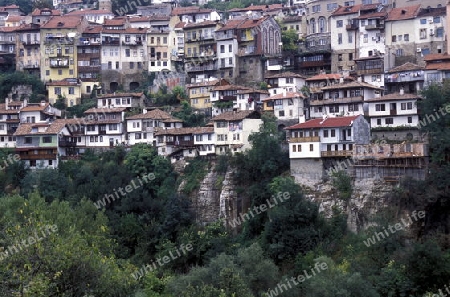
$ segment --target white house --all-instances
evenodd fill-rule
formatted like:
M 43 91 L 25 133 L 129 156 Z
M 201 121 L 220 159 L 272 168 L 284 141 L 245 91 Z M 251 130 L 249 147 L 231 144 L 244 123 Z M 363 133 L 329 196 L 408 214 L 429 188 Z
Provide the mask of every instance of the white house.
M 86 117 L 85 121 L 86 129 L 86 147 L 111 147 L 125 143 L 125 136 L 123 123 L 124 123 L 125 108 L 91 108 L 84 112 Z
M 278 120 L 294 120 L 300 122 L 305 122 L 307 115 L 307 111 L 305 107 L 305 98 L 303 94 L 296 92 L 289 92 L 283 91 L 282 93 L 275 95 L 269 97 L 263 100 L 263 111 L 270 111 L 274 113 Z
M 118 107 L 118 108 L 122 107 L 130 109 L 131 108 L 144 107 L 144 103 L 145 95 L 142 92 L 138 93 L 116 93 L 101 95 L 97 96 L 97 108 L 110 107 Z
M 285 72 L 283 73 L 273 74 L 265 77 L 266 82 L 268 85 L 270 96 L 283 93 L 284 90 L 288 92 L 301 92 L 302 87 L 306 85 L 306 78 L 302 75 L 290 72 Z

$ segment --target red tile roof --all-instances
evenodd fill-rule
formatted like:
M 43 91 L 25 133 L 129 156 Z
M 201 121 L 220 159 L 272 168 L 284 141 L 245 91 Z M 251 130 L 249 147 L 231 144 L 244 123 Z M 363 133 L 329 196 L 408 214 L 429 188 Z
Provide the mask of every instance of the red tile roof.
M 89 34 L 96 34 L 101 33 L 102 29 L 102 25 L 91 25 L 87 27 L 83 32 L 83 33 L 87 34 L 91 33 Z
M 49 86 L 74 86 L 82 84 L 77 80 L 79 79 L 73 78 L 68 78 L 70 79 L 65 79 L 58 81 L 47 82 L 46 85 Z
M 347 127 L 352 125 L 354 120 L 361 116 L 359 114 L 358 116 L 342 117 L 332 117 L 324 119 L 315 119 L 307 121 L 308 122 L 301 123 L 285 128 L 286 130 L 303 129 L 318 128 L 322 128 Z
M 63 119 L 59 119 L 49 124 L 45 123 L 21 123 L 14 134 L 14 135 L 18 136 L 23 135 L 31 135 L 38 134 L 42 135 L 57 134 L 66 126 L 67 122 L 67 120 Z M 32 132 L 32 127 L 47 127 L 44 132 Z
M 143 94 L 143 92 L 138 92 L 140 93 L 114 93 L 101 95 L 97 96 L 97 99 L 111 98 L 126 97 L 141 97 Z
M 184 26 L 184 29 L 187 29 L 201 27 L 210 26 L 214 26 L 218 24 L 219 23 L 215 21 L 211 21 L 207 20 L 199 23 L 189 23 Z
M 282 9 L 284 5 L 280 4 L 272 4 L 270 5 L 252 5 L 248 7 L 244 8 L 234 8 L 229 10 L 229 12 L 237 12 L 256 11 L 264 11 L 278 9 Z
M 212 118 L 211 120 L 214 121 L 238 121 L 242 120 L 251 116 L 255 118 L 260 118 L 260 114 L 256 111 L 246 110 L 244 111 L 234 111 L 226 112 Z
M 123 17 L 117 17 L 113 19 L 108 19 L 104 21 L 103 26 L 120 26 L 125 24 L 126 23 L 126 19 Z
M 265 77 L 266 79 L 275 78 L 292 78 L 290 77 L 301 78 L 306 79 L 306 77 L 300 74 L 295 73 L 291 72 L 282 72 L 284 73 L 280 73 L 269 75 Z
M 134 115 L 126 118 L 127 120 L 132 119 L 147 119 L 164 120 L 168 122 L 182 122 L 181 120 L 174 117 L 168 113 L 159 109 L 154 109 L 152 110 L 151 110 L 146 113 Z
M 445 61 L 447 62 L 433 63 L 427 63 L 425 70 L 450 70 L 450 61 Z
M 387 71 L 387 73 L 393 73 L 407 71 L 411 71 L 422 70 L 425 68 L 415 64 L 408 62 L 404 64 L 393 68 Z
M 438 54 L 429 54 L 424 57 L 424 61 L 442 60 L 448 60 L 450 59 L 450 55 L 446 53 L 440 53 Z
M 333 16 L 337 16 L 351 14 L 355 14 L 359 13 L 362 4 L 358 4 L 360 5 L 348 6 L 339 6 L 332 14 Z
M 343 76 L 339 74 L 319 74 L 306 79 L 306 81 L 310 81 L 325 80 L 338 80 Z
M 232 90 L 238 90 L 251 89 L 251 88 L 243 86 L 237 85 L 222 85 L 220 86 L 215 86 L 213 89 L 213 91 L 217 91 Z
M 103 9 L 99 10 L 95 10 L 91 9 L 91 10 L 86 9 L 84 10 L 76 10 L 72 11 L 65 15 L 71 16 L 74 15 L 104 15 L 102 14 L 109 15 L 114 15 L 113 13 L 107 10 Z
M 47 101 L 43 106 L 40 104 L 30 104 L 25 107 L 24 107 L 20 110 L 21 112 L 30 111 L 44 111 L 49 105 L 49 103 Z
M 176 24 L 175 27 L 177 29 L 183 29 L 186 24 L 185 22 L 180 22 Z
M 61 14 L 62 13 L 58 10 L 50 9 L 47 8 L 39 9 L 36 8 L 32 13 L 31 15 L 34 16 L 49 16 L 45 14 L 42 14 L 42 12 L 50 12 L 50 16 L 60 16 Z
M 395 93 L 391 94 L 388 94 L 377 98 L 367 99 L 364 101 L 367 102 L 388 101 L 397 100 L 407 100 L 418 99 L 422 98 L 418 95 L 414 94 L 405 94 L 401 95 L 400 93 Z
M 208 13 L 214 11 L 211 9 L 203 9 L 197 6 L 189 6 L 187 7 L 176 7 L 173 9 L 171 14 L 174 15 L 182 15 L 191 14 L 204 13 Z
M 415 6 L 410 6 L 394 8 L 388 13 L 388 18 L 387 16 L 386 21 L 397 21 L 401 20 L 414 19 L 418 14 L 420 9 L 420 5 L 413 5 Z
M 242 23 L 238 25 L 238 29 L 247 29 L 255 27 L 259 25 L 267 19 L 271 17 L 269 16 L 264 16 L 264 17 L 257 19 L 247 19 Z
M 228 20 L 223 27 L 215 31 L 223 31 L 235 29 L 237 28 L 239 24 L 243 23 L 246 20 L 240 19 L 236 19 L 238 20 L 231 19 L 233 20 Z
M 59 28 L 70 29 L 74 29 L 78 27 L 81 23 L 83 18 L 83 16 L 52 16 L 46 23 L 41 26 L 41 29 L 55 29 Z

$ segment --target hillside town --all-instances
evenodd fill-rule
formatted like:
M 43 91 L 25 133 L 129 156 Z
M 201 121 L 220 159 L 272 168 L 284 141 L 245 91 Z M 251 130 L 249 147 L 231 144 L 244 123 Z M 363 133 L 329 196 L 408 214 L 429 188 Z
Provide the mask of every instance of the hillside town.
M 427 140 L 420 132 L 420 121 L 417 103 L 421 100 L 420 91 L 434 83 L 443 82 L 450 75 L 450 60 L 446 18 L 450 5 L 436 1 L 427 2 L 431 6 L 411 5 L 410 1 L 381 3 L 345 1 L 296 1 L 285 4 L 256 5 L 222 11 L 194 6 L 183 7 L 163 2 L 137 7 L 137 14 L 116 16 L 113 12 L 111 1 L 100 0 L 98 10 L 56 1 L 54 9 L 36 9 L 26 16 L 16 4 L 0 8 L 0 67 L 4 70 L 12 68 L 39 77 L 46 87 L 46 98 L 37 104 L 29 101 L 30 85 L 15 86 L 0 108 L 0 142 L 2 146 L 14 148 L 29 167 L 57 167 L 61 160 L 76 159 L 88 149 L 101 149 L 145 143 L 157 147 L 158 153 L 175 161 L 186 157 L 209 156 L 241 152 L 251 147 L 247 137 L 262 125 L 262 114 L 269 113 L 276 117 L 279 130 L 285 131 L 291 163 L 291 173 L 300 183 L 312 183 L 324 177 L 327 171 L 351 157 L 351 175 L 356 176 L 382 175 L 388 181 L 405 175 L 420 179 L 425 176 L 428 155 Z M 190 107 L 211 119 L 204 127 L 185 127 L 184 122 L 162 108 L 149 104 L 147 95 L 162 86 L 185 88 Z M 58 99 L 70 108 L 92 98 L 97 101 L 97 107 L 86 110 L 83 118 L 63 118 L 64 111 L 54 107 Z M 153 85 L 142 91 L 149 73 L 154 75 Z M 125 115 L 136 107 L 143 111 L 139 114 Z M 294 34 L 294 40 L 287 39 L 287 31 Z M 115 14 L 126 13 L 123 9 Z

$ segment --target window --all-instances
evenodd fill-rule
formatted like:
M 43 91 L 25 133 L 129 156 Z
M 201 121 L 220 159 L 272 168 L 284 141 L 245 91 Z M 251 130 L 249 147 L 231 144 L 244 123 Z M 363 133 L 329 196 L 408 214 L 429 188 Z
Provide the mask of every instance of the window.
M 141 133 L 135 133 L 135 139 L 137 140 L 141 139 Z
M 220 48 L 220 53 L 225 53 L 225 45 L 221 45 Z
M 130 51 L 130 49 L 125 49 L 125 55 L 126 57 L 130 57 L 131 56 Z
M 375 104 L 375 107 L 376 111 L 385 111 L 385 104 Z
M 108 61 L 108 69 L 111 70 L 112 68 L 112 62 L 110 61 Z
M 50 136 L 44 136 L 42 139 L 43 143 L 51 143 L 52 141 L 52 137 Z
M 284 117 L 285 115 L 285 114 L 284 110 L 280 110 L 279 113 L 279 117 Z
M 292 84 L 294 82 L 292 77 L 290 78 L 286 78 L 286 84 Z
M 134 62 L 130 62 L 129 67 L 130 69 L 134 69 Z
M 358 111 L 359 109 L 359 108 L 358 104 L 349 104 L 348 107 L 348 111 Z
M 227 141 L 227 134 L 218 134 L 217 136 L 217 140 L 220 141 Z
M 392 38 L 392 42 L 396 42 L 396 40 L 397 36 L 395 35 L 393 35 Z
M 239 135 L 241 134 L 237 133 L 235 134 L 233 134 L 233 140 L 240 140 L 240 136 Z
M 203 141 L 203 135 L 196 135 L 195 137 L 196 139 L 194 140 L 199 141 Z
M 336 136 L 335 133 L 335 129 L 331 129 L 331 137 L 335 137 Z
M 412 123 L 412 117 L 408 117 L 407 120 L 408 123 Z
M 302 150 L 302 149 L 301 145 L 296 146 L 298 147 L 298 152 L 301 152 Z
M 420 30 L 420 39 L 425 39 L 426 37 L 427 29 L 425 28 L 421 29 Z
M 339 105 L 331 105 L 329 108 L 329 112 L 331 113 L 335 113 L 339 112 Z
M 233 58 L 229 58 L 228 62 L 230 66 L 231 65 L 232 67 L 233 63 Z
M 163 44 L 167 44 L 167 40 L 168 41 L 167 37 L 163 37 Z
M 227 122 L 221 121 L 220 121 L 216 123 L 216 127 L 219 128 L 223 128 L 227 127 Z
M 412 102 L 407 102 L 407 108 L 408 110 L 412 110 L 413 109 L 413 105 Z
M 232 45 L 230 43 L 229 48 L 229 52 L 232 52 Z
M 342 33 L 338 33 L 338 44 L 342 44 Z
M 381 125 L 381 119 L 377 119 L 377 125 Z
M 322 11 L 321 10 L 321 9 L 320 5 L 315 5 L 313 6 L 312 7 L 312 11 L 313 13 L 318 12 Z
M 46 70 L 46 76 L 49 76 L 50 74 L 50 70 Z
M 314 148 L 313 144 L 310 144 L 310 151 L 313 151 L 314 149 Z
M 31 144 L 32 142 L 32 137 L 25 137 L 24 141 L 26 145 L 27 144 Z
M 405 41 L 409 41 L 409 34 L 404 34 L 403 39 Z
M 393 124 L 393 118 L 387 118 L 386 117 L 385 122 L 386 125 Z
M 337 3 L 331 3 L 327 4 L 327 11 L 331 11 L 337 8 Z
M 62 75 L 62 70 L 60 68 L 58 71 L 58 75 Z
M 401 47 L 400 49 L 396 49 L 396 56 L 403 56 L 403 50 Z
M 433 23 L 440 23 L 441 21 L 440 22 L 440 18 L 441 17 L 437 16 L 433 18 Z
M 336 21 L 336 25 L 339 29 L 339 27 L 343 27 L 343 20 L 338 20 Z
M 342 61 L 342 54 L 338 54 L 338 61 Z
M 363 37 L 363 41 L 364 43 L 368 43 L 368 34 L 364 34 Z
M 109 130 L 112 130 L 110 131 L 114 130 L 118 130 L 118 125 L 116 124 L 109 124 Z
M 68 89 L 68 93 L 72 95 L 75 93 L 74 90 L 76 88 L 72 87 L 69 87 Z
M 296 151 L 297 146 L 296 145 L 293 145 L 292 149 L 293 147 L 293 152 L 297 152 Z
M 353 43 L 353 33 L 348 33 L 348 43 Z
M 444 35 L 444 28 L 442 27 L 438 28 L 436 30 L 436 37 L 443 37 Z
M 427 20 L 425 19 L 420 19 L 420 24 L 426 24 L 427 22 Z
M 329 134 L 327 129 L 326 128 L 323 132 L 323 137 L 325 138 L 329 137 Z
M 406 103 L 401 103 L 401 110 L 406 110 Z
M 398 35 L 397 38 L 398 42 L 401 42 L 402 40 L 403 35 Z
M 349 53 L 348 56 L 349 61 L 352 61 L 353 59 L 353 53 Z

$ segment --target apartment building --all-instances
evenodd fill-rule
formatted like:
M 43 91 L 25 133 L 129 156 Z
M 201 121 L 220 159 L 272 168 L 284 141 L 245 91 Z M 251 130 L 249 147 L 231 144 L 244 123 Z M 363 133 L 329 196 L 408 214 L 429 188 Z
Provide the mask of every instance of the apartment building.
M 221 85 L 213 87 L 210 93 L 210 101 L 212 105 L 212 115 L 215 116 L 219 115 L 219 114 L 233 110 L 234 104 L 237 104 L 237 95 L 238 91 L 248 90 L 252 89 L 247 87 L 238 85 L 230 85 L 224 84 L 226 85 Z
M 225 78 L 233 82 L 234 82 L 239 73 L 240 72 L 236 71 L 237 65 L 238 44 L 237 37 L 237 26 L 244 21 L 241 20 L 230 20 L 221 28 L 215 31 L 215 39 L 217 43 L 217 47 L 218 51 L 217 53 L 219 65 L 218 68 L 220 73 L 220 77 Z
M 80 79 L 74 78 L 63 78 L 65 79 L 54 81 L 50 81 L 46 83 L 46 88 L 48 92 L 48 98 L 50 103 L 53 104 L 60 98 L 64 100 L 64 104 L 68 107 L 72 107 L 73 106 L 81 103 L 81 97 L 82 83 Z
M 220 21 L 221 17 L 217 11 L 212 9 L 207 9 L 201 8 L 197 6 L 191 6 L 187 7 L 176 7 L 172 9 L 171 16 L 177 16 L 181 22 L 188 23 L 201 23 L 205 21 Z
M 105 20 L 114 18 L 114 14 L 111 11 L 103 9 L 83 9 L 81 10 L 75 10 L 68 13 L 67 16 L 84 16 L 84 18 L 86 18 L 88 22 L 92 23 L 103 24 Z
M 269 97 L 269 92 L 264 90 L 256 90 L 258 89 L 247 89 L 237 90 L 236 96 L 236 100 L 233 105 L 233 110 L 251 110 L 262 111 L 263 100 Z
M 68 78 L 78 78 L 77 43 L 77 37 L 81 36 L 81 33 L 87 28 L 88 24 L 87 20 L 80 16 L 52 16 L 45 24 L 41 25 L 40 32 L 40 38 L 41 42 L 40 51 L 41 61 L 40 65 L 41 75 L 41 80 L 46 83 L 51 81 L 53 82 L 62 80 Z
M 285 89 L 281 94 L 274 95 L 262 100 L 263 102 L 263 111 L 273 113 L 278 120 L 278 123 L 284 127 L 292 125 L 299 122 L 306 122 L 307 112 L 305 101 L 305 97 L 303 94 L 296 92 L 287 92 Z
M 16 69 L 16 56 L 17 44 L 16 27 L 1 27 L 0 30 L 0 71 L 10 71 Z
M 8 99 L 5 104 L 0 104 L 0 142 L 2 146 L 9 147 L 15 147 L 16 141 L 16 137 L 14 134 L 19 126 L 20 121 L 19 114 L 19 110 L 22 106 L 22 102 L 17 102 L 21 105 L 16 105 L 17 101 L 15 102 L 8 102 Z
M 126 108 L 130 110 L 133 108 L 143 108 L 145 104 L 144 103 L 146 96 L 141 92 L 137 93 L 114 93 L 102 95 L 99 95 L 96 97 L 97 101 L 97 108 L 111 107 L 120 108 Z
M 271 96 L 278 94 L 283 93 L 283 91 L 294 92 L 300 92 L 306 84 L 306 77 L 302 75 L 291 72 L 283 72 L 275 74 L 267 75 L 264 79 L 268 85 L 268 90 Z
M 224 79 L 211 79 L 209 80 L 204 80 L 203 82 L 191 84 L 186 85 L 186 89 L 188 94 L 191 107 L 197 110 L 204 112 L 206 115 L 211 116 L 212 112 L 211 107 L 212 109 L 211 98 L 211 92 L 214 86 L 220 86 L 231 85 L 228 81 Z
M 425 78 L 424 67 L 408 62 L 404 64 L 397 67 L 392 68 L 386 71 L 384 75 L 385 88 L 387 93 L 399 93 L 401 92 L 413 94 L 417 94 L 423 89 Z
M 56 16 L 61 16 L 61 12 L 58 10 L 46 8 L 38 9 L 37 7 L 36 10 L 35 8 L 31 14 L 32 19 L 31 23 L 37 25 L 41 25 L 47 22 L 51 17 Z
M 91 147 L 102 148 L 111 147 L 125 143 L 125 135 L 126 135 L 124 123 L 125 117 L 124 119 L 126 108 L 91 108 L 84 112 L 85 116 L 88 119 L 85 121 L 86 131 L 85 135 L 86 139 L 86 146 Z
M 40 77 L 40 67 L 41 63 L 40 50 L 40 26 L 33 24 L 27 24 L 29 25 L 24 25 L 16 29 L 17 36 L 16 65 L 16 71 L 23 71 L 27 73 L 35 76 Z
M 81 82 L 81 87 L 80 91 L 82 96 L 89 97 L 96 87 L 100 87 L 101 59 L 101 35 L 102 25 L 90 25 L 82 32 L 80 37 L 77 40 L 77 65 L 78 77 Z

